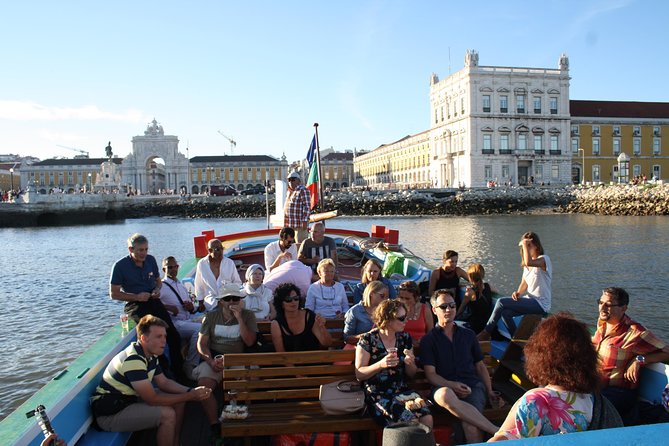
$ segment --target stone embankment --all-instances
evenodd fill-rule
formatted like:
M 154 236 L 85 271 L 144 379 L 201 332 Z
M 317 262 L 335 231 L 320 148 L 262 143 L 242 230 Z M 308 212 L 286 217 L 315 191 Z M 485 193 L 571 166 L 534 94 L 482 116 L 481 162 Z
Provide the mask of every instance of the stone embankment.
M 583 188 L 574 188 L 571 192 L 574 198 L 568 204 L 559 206 L 556 210 L 557 212 L 608 215 L 624 215 L 635 216 L 658 215 L 669 215 L 669 185 L 657 184 L 635 185 L 602 185 Z

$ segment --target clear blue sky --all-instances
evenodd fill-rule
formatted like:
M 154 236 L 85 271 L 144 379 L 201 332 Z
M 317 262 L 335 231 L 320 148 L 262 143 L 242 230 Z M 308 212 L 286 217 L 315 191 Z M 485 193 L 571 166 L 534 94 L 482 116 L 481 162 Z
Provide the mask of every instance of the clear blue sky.
M 237 140 L 236 154 L 268 154 L 280 157 L 284 151 L 290 161 L 304 158 L 313 133 L 313 123 L 318 121 L 321 148 L 369 149 L 429 128 L 429 77 L 434 71 L 442 78 L 462 68 L 466 48 L 478 50 L 480 65 L 540 67 L 557 67 L 560 52 L 570 57 L 572 99 L 669 101 L 668 6 L 666 0 L 526 1 L 351 1 L 171 1 L 9 1 L 2 9 L 0 91 L 0 152 L 45 157 L 77 155 L 57 144 L 88 150 L 92 157 L 102 157 L 109 139 L 117 156 L 130 154 L 132 136 L 141 135 L 154 116 L 169 135 L 178 135 L 183 154 L 188 143 L 191 156 L 229 154 L 230 145 L 217 130 Z

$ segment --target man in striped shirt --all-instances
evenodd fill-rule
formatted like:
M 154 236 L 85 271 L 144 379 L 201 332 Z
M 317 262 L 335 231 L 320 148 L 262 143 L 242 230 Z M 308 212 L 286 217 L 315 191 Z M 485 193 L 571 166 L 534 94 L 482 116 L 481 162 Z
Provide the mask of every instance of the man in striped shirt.
M 153 315 L 145 315 L 139 322 L 136 328 L 138 342 L 133 343 L 114 357 L 106 369 L 100 383 L 91 399 L 93 413 L 99 427 L 103 430 L 113 432 L 132 432 L 157 427 L 156 441 L 159 446 L 180 444 L 180 434 L 185 401 L 202 401 L 210 396 L 211 390 L 205 387 L 189 388 L 165 377 L 158 359 L 165 349 L 168 324 Z

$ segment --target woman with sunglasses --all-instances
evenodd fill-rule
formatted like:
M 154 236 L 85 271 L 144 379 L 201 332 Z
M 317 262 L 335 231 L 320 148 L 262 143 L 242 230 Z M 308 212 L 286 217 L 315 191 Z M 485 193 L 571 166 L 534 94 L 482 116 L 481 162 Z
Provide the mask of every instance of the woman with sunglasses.
M 430 308 L 426 305 L 420 302 L 420 289 L 417 283 L 413 281 L 406 281 L 401 283 L 398 289 L 398 298 L 404 303 L 407 308 L 407 321 L 405 325 L 405 331 L 411 335 L 414 347 L 418 347 L 423 336 L 431 330 L 434 326 L 434 319 Z
M 368 284 L 374 281 L 379 281 L 385 284 L 388 289 L 390 299 L 394 299 L 397 293 L 389 280 L 381 275 L 382 268 L 380 263 L 374 259 L 369 259 L 361 269 L 361 277 L 360 282 L 353 287 L 353 303 L 355 304 L 359 303 L 362 299 L 364 291 Z
M 379 304 L 374 312 L 374 318 L 377 328 L 361 335 L 356 350 L 355 362 L 356 378 L 364 383 L 363 385 L 367 407 L 375 421 L 383 426 L 393 423 L 419 421 L 432 429 L 433 419 L 424 401 L 408 387 L 406 379 L 415 375 L 417 368 L 411 338 L 404 330 L 407 313 L 405 305 L 398 300 L 386 300 Z
M 332 339 L 330 332 L 325 328 L 325 319 L 311 310 L 300 308 L 301 294 L 298 287 L 290 283 L 280 284 L 275 290 L 273 300 L 276 311 L 276 317 L 271 324 L 271 334 L 274 347 L 277 352 L 294 351 L 304 351 L 317 350 L 331 345 Z
M 217 356 L 229 353 L 243 353 L 245 346 L 249 347 L 255 344 L 256 340 L 257 326 L 256 319 L 252 311 L 243 308 L 241 301 L 245 296 L 239 285 L 230 283 L 223 286 L 220 291 L 217 307 L 205 315 L 196 345 L 203 361 L 193 370 L 193 376 L 199 386 L 205 386 L 213 390 L 217 387 L 221 380 L 224 366 L 222 359 L 216 359 Z M 203 401 L 203 408 L 213 432 L 218 428 L 217 402 L 212 393 L 208 399 Z
M 383 283 L 379 281 L 372 281 L 365 287 L 362 299 L 360 302 L 354 305 L 346 312 L 343 332 L 345 341 L 348 345 L 353 346 L 357 344 L 359 339 L 360 334 L 370 331 L 374 327 L 373 317 L 374 311 L 381 302 L 389 298 L 388 287 Z

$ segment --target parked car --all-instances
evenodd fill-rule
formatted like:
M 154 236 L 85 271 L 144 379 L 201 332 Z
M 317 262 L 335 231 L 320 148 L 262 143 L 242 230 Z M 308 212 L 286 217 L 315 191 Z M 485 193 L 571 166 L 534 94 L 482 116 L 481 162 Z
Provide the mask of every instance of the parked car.
M 247 195 L 264 194 L 265 192 L 265 187 L 263 186 L 254 186 L 249 188 L 245 189 L 240 192 L 241 195 Z
M 237 190 L 233 187 L 229 185 L 212 185 L 210 195 L 214 196 L 237 195 L 239 195 L 238 194 Z

